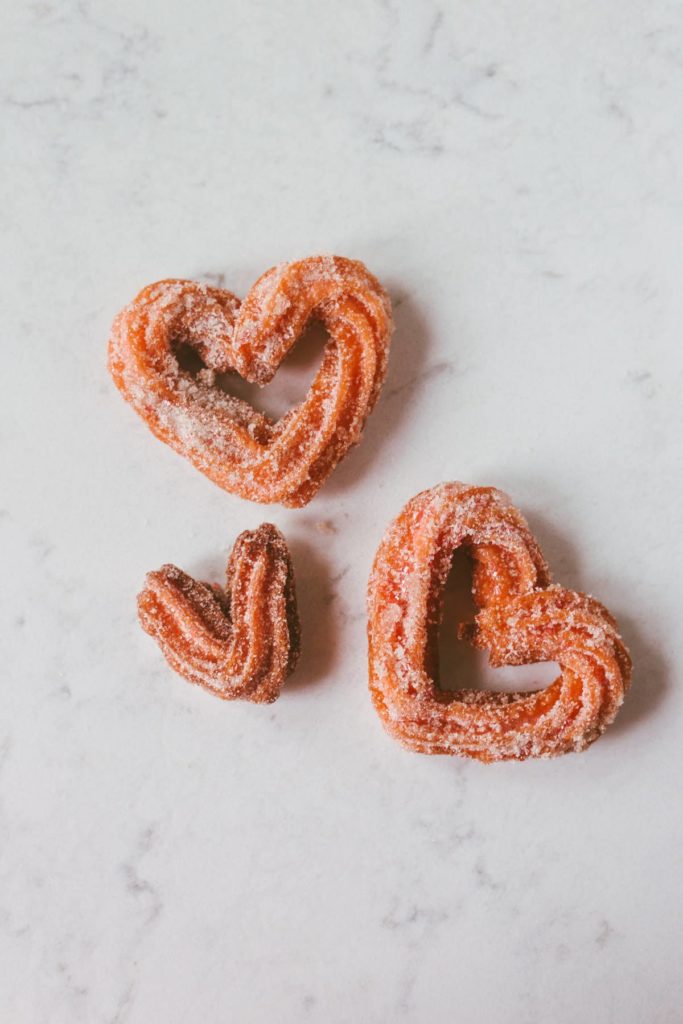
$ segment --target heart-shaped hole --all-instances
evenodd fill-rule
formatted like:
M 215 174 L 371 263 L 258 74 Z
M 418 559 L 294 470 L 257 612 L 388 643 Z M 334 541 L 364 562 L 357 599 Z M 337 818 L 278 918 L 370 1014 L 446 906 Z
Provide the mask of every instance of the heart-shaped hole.
M 304 400 L 320 367 L 329 336 L 323 324 L 315 320 L 311 320 L 302 334 L 280 365 L 272 381 L 265 388 L 249 382 L 234 372 L 216 375 L 215 386 L 225 393 L 247 402 L 256 410 L 276 421 Z M 175 346 L 176 357 L 182 370 L 194 376 L 207 368 L 195 348 L 181 340 Z
M 502 692 L 531 692 L 546 687 L 560 675 L 560 667 L 554 662 L 536 663 L 526 666 L 508 666 L 492 669 L 488 663 L 488 653 L 475 648 L 457 637 L 457 627 L 460 623 L 473 621 L 477 610 L 472 597 L 472 567 L 471 560 L 465 548 L 461 547 L 455 553 L 444 591 L 444 611 L 438 639 L 439 675 L 439 689 L 446 693 L 464 689 L 492 690 Z

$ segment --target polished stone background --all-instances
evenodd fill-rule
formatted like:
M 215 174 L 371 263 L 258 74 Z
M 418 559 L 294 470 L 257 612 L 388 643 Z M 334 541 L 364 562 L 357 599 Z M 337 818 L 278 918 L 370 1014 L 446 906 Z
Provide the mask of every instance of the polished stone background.
M 3 698 L 0 720 L 0 1017 L 15 1024 L 263 1024 L 487 1021 L 497 1024 L 672 1024 L 683 1020 L 681 849 L 682 503 L 683 8 L 679 2 L 541 0 L 307 2 L 8 1 L 0 41 L 3 398 L 0 407 Z M 614 728 L 588 753 L 551 762 L 491 766 L 410 755 L 382 733 L 366 687 L 365 586 L 372 557 L 386 524 L 418 489 L 454 478 L 505 488 L 528 517 L 560 582 L 596 594 L 616 613 L 635 660 L 633 690 Z M 147 282 L 170 275 L 222 282 L 240 295 L 271 264 L 323 250 L 362 258 L 391 290 L 397 325 L 386 388 L 359 447 L 305 511 L 262 508 L 223 493 L 152 436 L 116 392 L 106 373 L 106 340 L 113 314 Z M 275 706 L 220 703 L 174 676 L 135 620 L 135 596 L 146 571 L 170 560 L 198 577 L 219 580 L 234 536 L 266 519 L 279 524 L 293 547 L 304 635 L 302 664 Z M 320 351 L 310 341 L 256 401 L 277 413 L 302 396 Z M 461 683 L 499 686 L 495 672 L 454 649 L 452 620 L 444 656 Z

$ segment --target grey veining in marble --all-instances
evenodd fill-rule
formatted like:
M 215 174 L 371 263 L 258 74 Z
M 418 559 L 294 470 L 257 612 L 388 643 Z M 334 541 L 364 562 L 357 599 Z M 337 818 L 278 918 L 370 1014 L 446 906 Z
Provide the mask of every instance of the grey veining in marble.
M 409 2 L 366 0 L 338 3 L 147 0 L 7 0 L 0 39 L 3 398 L 0 408 L 3 705 L 0 733 L 0 1019 L 17 1024 L 300 1024 L 489 1021 L 499 1024 L 674 1024 L 683 1020 L 681 741 L 683 432 L 681 422 L 683 291 L 683 6 L 676 0 Z M 635 661 L 633 690 L 615 726 L 587 754 L 544 763 L 490 767 L 408 754 L 384 735 L 367 697 L 364 587 L 383 528 L 412 494 L 445 478 L 495 484 L 508 491 L 528 516 L 560 582 L 599 596 L 617 614 Z M 115 391 L 106 373 L 105 343 L 113 314 L 145 283 L 167 276 L 198 277 L 241 293 L 273 262 L 328 250 L 363 259 L 392 292 L 397 325 L 386 388 L 362 441 L 306 510 L 263 509 L 223 493 L 151 436 Z M 300 666 L 275 706 L 222 704 L 175 677 L 135 619 L 135 595 L 146 571 L 170 560 L 200 578 L 219 580 L 235 534 L 268 518 L 284 530 L 293 551 L 305 640 Z M 311 343 L 257 400 L 279 412 L 303 394 L 318 356 Z M 483 686 L 499 685 L 483 661 L 459 655 L 451 643 L 447 658 Z

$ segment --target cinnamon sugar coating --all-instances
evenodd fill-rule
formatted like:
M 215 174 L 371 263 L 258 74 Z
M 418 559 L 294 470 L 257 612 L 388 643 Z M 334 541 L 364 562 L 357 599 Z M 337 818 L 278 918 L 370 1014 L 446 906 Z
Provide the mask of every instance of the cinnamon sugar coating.
M 109 369 L 118 388 L 158 438 L 184 456 L 221 488 L 254 501 L 300 507 L 308 503 L 349 449 L 359 441 L 364 424 L 377 399 L 385 376 L 392 325 L 389 297 L 361 262 L 333 256 L 317 256 L 271 268 L 255 283 L 243 303 L 228 291 L 186 280 L 164 280 L 148 286 L 115 318 L 109 342 Z M 321 320 L 330 336 L 321 365 L 304 401 L 276 422 L 254 409 L 248 402 L 226 394 L 214 385 L 215 374 L 235 371 L 248 381 L 266 385 L 311 319 Z M 206 367 L 196 375 L 181 368 L 176 354 L 181 345 L 193 347 Z
M 299 653 L 299 629 L 292 564 L 285 539 L 274 525 L 264 524 L 254 531 L 245 531 L 237 538 L 229 559 L 226 589 L 197 581 L 171 564 L 147 575 L 144 587 L 138 597 L 138 616 L 143 629 L 156 640 L 170 666 L 186 679 L 227 700 L 242 699 L 257 703 L 270 703 L 276 700 L 284 682 L 294 669 Z
M 610 613 L 593 598 L 550 584 L 550 571 L 523 517 L 499 490 L 447 482 L 415 496 L 389 527 L 378 549 L 369 583 L 369 666 L 371 698 L 386 730 L 408 748 L 422 753 L 460 755 L 487 762 L 554 756 L 589 746 L 614 719 L 630 680 L 631 662 Z M 500 693 L 465 689 L 447 693 L 438 688 L 437 636 L 443 609 L 443 591 L 454 551 L 463 544 L 473 559 L 473 596 L 479 611 L 473 624 L 461 624 L 460 635 L 489 653 L 490 663 L 495 666 L 557 661 L 562 671 L 557 681 L 534 693 Z

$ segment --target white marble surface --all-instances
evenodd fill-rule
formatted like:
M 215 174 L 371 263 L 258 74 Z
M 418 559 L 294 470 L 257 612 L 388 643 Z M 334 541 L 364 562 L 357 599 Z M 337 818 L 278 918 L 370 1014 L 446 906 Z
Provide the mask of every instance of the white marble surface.
M 2 138 L 2 616 L 0 1018 L 13 1024 L 99 1024 L 445 1022 L 670 1024 L 683 1020 L 680 774 L 683 768 L 681 528 L 681 332 L 683 321 L 683 4 L 670 0 L 362 3 L 8 0 L 0 43 Z M 364 594 L 371 559 L 385 525 L 416 490 L 451 477 L 508 489 L 534 525 L 559 581 L 600 596 L 618 616 L 635 660 L 634 686 L 618 722 L 590 752 L 552 762 L 489 767 L 407 754 L 380 729 L 366 690 Z M 149 434 L 107 379 L 104 348 L 112 315 L 145 283 L 170 274 L 223 281 L 240 294 L 272 262 L 328 250 L 362 258 L 392 291 L 397 324 L 388 382 L 362 443 L 305 511 L 264 510 L 221 492 Z M 174 676 L 136 623 L 134 598 L 145 571 L 171 560 L 202 578 L 219 579 L 234 535 L 269 517 L 293 544 L 304 636 L 302 665 L 277 704 L 267 708 L 220 703 Z M 303 358 L 260 398 L 271 409 L 301 395 L 313 367 Z M 474 666 L 479 685 L 497 685 L 492 671 Z

